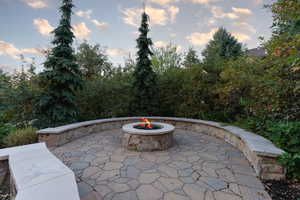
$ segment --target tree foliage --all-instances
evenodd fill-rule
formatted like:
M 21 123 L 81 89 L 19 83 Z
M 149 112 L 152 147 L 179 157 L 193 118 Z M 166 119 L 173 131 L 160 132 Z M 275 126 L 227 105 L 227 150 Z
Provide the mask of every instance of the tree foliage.
M 149 47 L 152 45 L 152 40 L 148 36 L 149 29 L 148 20 L 148 15 L 144 12 L 142 15 L 142 20 L 141 25 L 139 29 L 140 34 L 137 40 L 137 47 L 138 49 L 136 66 L 133 75 L 133 90 L 134 98 L 132 104 L 132 109 L 133 113 L 140 115 L 152 115 L 157 112 L 158 98 L 157 78 L 152 68 L 150 58 L 153 54 Z
M 79 67 L 76 61 L 72 47 L 72 43 L 75 36 L 72 31 L 71 22 L 71 17 L 73 5 L 72 0 L 62 0 L 62 6 L 60 7 L 61 17 L 58 27 L 53 31 L 54 35 L 54 39 L 52 43 L 54 46 L 47 58 L 46 62 L 44 64 L 45 71 L 40 74 L 43 91 L 38 104 L 39 109 L 38 111 L 40 126 L 55 126 L 77 121 L 78 117 L 77 109 L 75 103 L 75 91 L 81 87 L 82 83 L 81 75 Z
M 243 54 L 242 48 L 242 44 L 238 42 L 236 38 L 229 33 L 225 28 L 221 27 L 216 32 L 213 36 L 213 39 L 209 41 L 205 49 L 202 53 L 203 59 L 204 64 L 208 65 L 208 69 L 214 69 L 221 68 L 222 66 L 222 62 L 239 56 Z
M 99 76 L 107 77 L 108 76 L 112 73 L 112 65 L 113 64 L 108 61 L 108 56 L 105 54 L 105 50 L 98 44 L 94 45 L 95 46 L 88 44 L 85 40 L 78 48 L 78 50 L 76 54 L 77 61 L 79 65 L 82 72 L 84 78 L 87 79 L 93 79 Z

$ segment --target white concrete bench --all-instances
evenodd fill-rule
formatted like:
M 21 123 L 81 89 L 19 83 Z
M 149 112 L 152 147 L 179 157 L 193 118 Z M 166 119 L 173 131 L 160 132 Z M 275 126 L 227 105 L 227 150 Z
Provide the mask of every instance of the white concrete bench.
M 0 150 L 0 160 L 8 160 L 8 163 L 11 176 L 11 183 L 14 185 L 16 192 L 14 200 L 80 200 L 74 173 L 50 152 L 44 143 L 39 143 L 30 145 L 8 148 Z

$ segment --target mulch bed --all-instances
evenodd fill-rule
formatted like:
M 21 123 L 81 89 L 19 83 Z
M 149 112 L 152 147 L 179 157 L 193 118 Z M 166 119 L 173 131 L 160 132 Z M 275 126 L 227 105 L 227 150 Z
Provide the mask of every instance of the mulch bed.
M 268 192 L 272 199 L 273 200 L 300 200 L 300 180 L 286 180 L 280 181 L 270 180 L 268 181 L 263 181 L 265 186 L 266 191 Z
M 5 185 L 0 185 L 0 200 L 10 200 L 9 189 L 9 187 Z

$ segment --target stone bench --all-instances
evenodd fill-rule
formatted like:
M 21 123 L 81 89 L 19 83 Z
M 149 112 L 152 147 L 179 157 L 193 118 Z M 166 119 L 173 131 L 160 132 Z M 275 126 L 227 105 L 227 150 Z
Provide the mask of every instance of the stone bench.
M 234 126 L 223 126 L 219 123 L 208 121 L 182 118 L 162 117 L 147 117 L 153 121 L 169 123 L 173 125 L 178 129 L 183 129 L 197 132 L 214 136 L 223 140 L 233 145 L 241 151 L 252 165 L 258 177 L 262 179 L 285 179 L 285 170 L 276 159 L 285 152 L 278 148 L 270 141 L 263 137 Z M 38 131 L 39 139 L 40 142 L 45 142 L 50 147 L 57 147 L 87 135 L 100 132 L 105 130 L 116 129 L 120 129 L 124 124 L 136 122 L 140 120 L 140 117 L 129 117 L 125 118 L 116 118 L 96 120 L 77 123 L 72 124 L 59 127 L 43 129 Z
M 10 172 L 10 183 L 12 199 L 19 200 L 79 200 L 79 196 L 74 174 L 72 171 L 59 160 L 49 151 L 44 143 L 39 143 L 30 145 L 8 148 L 0 150 L 0 162 L 4 163 L 8 161 L 9 171 L 1 175 L 6 175 Z M 2 166 L 2 170 L 6 169 Z

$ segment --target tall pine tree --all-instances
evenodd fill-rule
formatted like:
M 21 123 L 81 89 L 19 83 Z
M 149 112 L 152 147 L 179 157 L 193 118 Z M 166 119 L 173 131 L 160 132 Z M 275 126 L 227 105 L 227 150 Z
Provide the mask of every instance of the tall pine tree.
M 148 37 L 149 27 L 148 22 L 149 16 L 143 11 L 141 25 L 139 29 L 140 34 L 137 40 L 137 46 L 138 50 L 137 55 L 137 63 L 133 74 L 134 78 L 133 85 L 134 98 L 132 104 L 133 113 L 140 115 L 153 115 L 157 113 L 158 99 L 157 78 L 152 68 L 151 63 L 150 56 L 154 54 L 152 52 L 149 47 L 153 44 L 151 39 Z
M 72 31 L 71 22 L 72 9 L 74 6 L 71 0 L 62 0 L 62 6 L 60 7 L 61 17 L 58 27 L 52 32 L 54 35 L 54 39 L 52 42 L 53 48 L 48 55 L 46 62 L 44 64 L 45 70 L 40 74 L 41 78 L 41 85 L 44 89 L 38 105 L 38 112 L 39 126 L 56 126 L 77 121 L 78 117 L 75 101 L 75 91 L 81 87 L 82 83 L 81 73 L 75 59 L 74 52 L 72 46 L 73 40 L 75 37 Z

